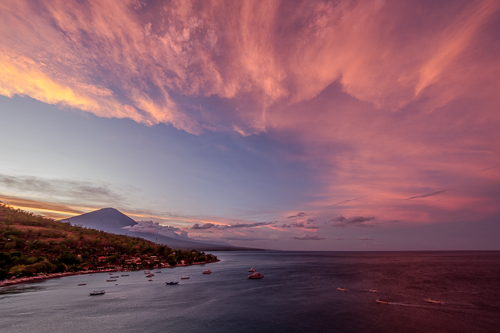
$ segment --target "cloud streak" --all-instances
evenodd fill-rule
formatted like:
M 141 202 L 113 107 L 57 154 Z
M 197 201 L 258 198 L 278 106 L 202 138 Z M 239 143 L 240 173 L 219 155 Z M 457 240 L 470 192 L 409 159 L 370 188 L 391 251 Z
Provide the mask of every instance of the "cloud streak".
M 425 198 L 431 196 L 437 195 L 445 192 L 449 190 L 447 189 L 443 189 L 445 190 L 441 190 L 434 192 L 422 195 L 414 196 L 406 199 L 406 200 L 410 200 L 420 198 Z

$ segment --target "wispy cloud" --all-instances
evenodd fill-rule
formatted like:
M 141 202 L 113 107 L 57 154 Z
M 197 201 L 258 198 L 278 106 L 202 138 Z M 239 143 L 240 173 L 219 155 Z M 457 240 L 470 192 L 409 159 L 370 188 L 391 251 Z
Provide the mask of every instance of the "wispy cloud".
M 333 206 L 337 206 L 350 202 L 358 200 L 365 198 L 366 197 L 361 197 L 359 198 L 349 199 L 338 202 L 332 205 Z
M 52 179 L 29 176 L 16 176 L 0 174 L 0 188 L 9 189 L 9 191 L 16 190 L 26 193 L 42 194 L 52 196 L 64 196 L 70 199 L 74 199 L 87 202 L 98 201 L 117 202 L 123 200 L 122 196 L 112 190 L 107 184 L 98 184 L 86 181 L 78 181 L 62 179 Z
M 438 191 L 426 194 L 415 196 L 408 198 L 405 200 L 410 200 L 419 198 L 423 198 L 440 194 L 445 192 L 449 190 L 447 189 L 443 189 Z

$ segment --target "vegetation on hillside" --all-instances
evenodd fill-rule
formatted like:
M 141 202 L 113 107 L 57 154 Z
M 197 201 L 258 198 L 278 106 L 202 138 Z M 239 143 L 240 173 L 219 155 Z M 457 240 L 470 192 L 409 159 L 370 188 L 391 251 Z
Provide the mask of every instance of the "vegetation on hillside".
M 168 265 L 173 266 L 178 263 L 209 262 L 217 260 L 215 256 L 194 250 L 185 251 L 172 249 L 167 246 L 158 244 L 139 238 L 113 234 L 63 223 L 1 204 L 0 209 L 0 280 L 16 276 L 31 276 L 48 273 L 85 270 L 106 267 L 121 267 L 133 269 L 158 267 Z

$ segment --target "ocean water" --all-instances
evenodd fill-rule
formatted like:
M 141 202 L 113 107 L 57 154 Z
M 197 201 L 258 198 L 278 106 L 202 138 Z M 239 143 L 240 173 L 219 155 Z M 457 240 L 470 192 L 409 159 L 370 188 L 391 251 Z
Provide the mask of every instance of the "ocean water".
M 130 272 L 130 276 L 118 278 L 116 282 L 105 282 L 109 277 L 108 273 L 74 276 L 0 288 L 0 331 L 5 333 L 30 332 L 234 332 L 500 332 L 500 252 L 217 252 L 220 262 L 206 265 L 163 269 L 149 282 L 142 271 Z M 252 280 L 247 278 L 251 266 L 263 274 L 264 279 Z M 100 296 L 89 296 L 89 291 L 105 289 L 107 294 Z M 165 281 L 180 281 L 179 285 L 166 286 Z M 208 267 L 213 273 L 208 276 L 201 273 Z M 429 298 L 443 302 L 439 304 L 425 302 Z M 180 280 L 182 275 L 190 275 L 190 280 Z M 377 299 L 388 301 L 388 304 L 378 304 Z M 337 288 L 348 288 L 338 292 Z

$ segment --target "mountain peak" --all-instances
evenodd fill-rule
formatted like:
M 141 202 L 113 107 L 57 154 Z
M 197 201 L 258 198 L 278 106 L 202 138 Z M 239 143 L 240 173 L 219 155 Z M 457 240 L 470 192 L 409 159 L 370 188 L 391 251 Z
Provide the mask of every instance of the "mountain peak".
M 122 229 L 123 227 L 130 226 L 137 224 L 135 221 L 115 208 L 107 207 L 91 212 L 87 213 L 77 216 L 66 219 L 68 221 L 73 225 L 79 225 L 90 228 L 107 231 L 115 231 L 118 229 Z

